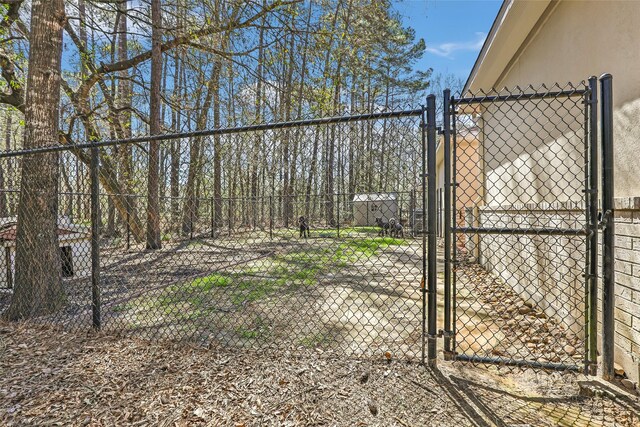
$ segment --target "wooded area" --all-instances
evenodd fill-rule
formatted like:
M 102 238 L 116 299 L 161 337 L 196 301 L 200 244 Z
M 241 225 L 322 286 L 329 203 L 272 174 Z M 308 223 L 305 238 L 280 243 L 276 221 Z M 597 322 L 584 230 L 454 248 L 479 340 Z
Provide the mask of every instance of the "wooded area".
M 413 64 L 425 51 L 425 41 L 415 39 L 413 30 L 404 27 L 389 0 L 326 0 L 305 2 L 298 0 L 71 0 L 55 2 L 4 0 L 0 47 L 0 101 L 4 118 L 5 150 L 118 139 L 338 115 L 397 110 L 421 104 L 432 70 L 413 71 Z M 160 218 L 165 204 L 173 227 L 184 233 L 191 232 L 202 198 L 213 198 L 214 223 L 222 222 L 222 198 L 258 199 L 278 194 L 286 226 L 293 217 L 292 200 L 303 194 L 308 204 L 315 195 L 326 194 L 322 214 L 330 225 L 335 222 L 333 195 L 382 190 L 409 191 L 410 185 L 399 186 L 399 174 L 406 168 L 417 169 L 411 162 L 416 147 L 404 147 L 402 134 L 416 129 L 393 130 L 385 124 L 354 124 L 340 137 L 335 127 L 320 127 L 303 132 L 285 129 L 275 132 L 258 132 L 234 138 L 200 137 L 145 144 L 125 144 L 100 148 L 100 185 L 108 197 L 102 233 L 115 236 L 125 225 L 136 242 L 146 242 L 147 249 L 161 248 Z M 57 283 L 58 270 L 50 268 L 57 257 L 56 235 L 45 241 L 31 238 L 43 227 L 53 232 L 58 214 L 88 220 L 90 151 L 73 147 L 68 153 L 27 156 L 20 164 L 14 157 L 2 160 L 0 170 L 0 217 L 19 215 L 16 281 L 36 280 L 26 292 L 32 292 L 36 283 Z M 20 318 L 41 310 L 34 306 L 9 313 L 10 318 Z M 46 125 L 39 125 L 34 113 L 47 114 Z M 60 207 L 59 192 L 67 195 Z M 412 153 L 406 159 L 396 153 Z

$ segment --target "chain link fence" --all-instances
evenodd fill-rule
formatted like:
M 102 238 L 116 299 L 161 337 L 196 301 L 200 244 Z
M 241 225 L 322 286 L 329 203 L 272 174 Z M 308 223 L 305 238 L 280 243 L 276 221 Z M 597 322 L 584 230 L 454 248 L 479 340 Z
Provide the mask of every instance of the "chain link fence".
M 606 208 L 599 223 L 599 191 L 602 186 L 603 201 L 611 199 L 611 177 L 598 180 L 598 149 L 602 147 L 603 163 L 611 170 L 611 103 L 598 104 L 596 78 L 587 83 L 522 88 L 457 95 L 444 91 L 442 127 L 438 128 L 435 96 L 429 96 L 425 108 L 226 128 L 204 131 L 0 153 L 0 310 L 7 319 L 27 318 L 72 329 L 95 327 L 115 333 L 153 339 L 168 338 L 244 348 L 318 348 L 356 356 L 381 355 L 434 362 L 441 348 L 448 359 L 594 373 L 597 354 L 598 230 L 603 228 L 603 351 L 608 369 L 612 366 L 612 226 L 605 221 L 613 208 Z M 603 108 L 603 142 L 598 143 L 598 105 Z M 605 99 L 610 99 L 610 80 L 601 80 Z
M 189 340 L 205 344 L 260 348 L 268 346 L 332 349 L 355 355 L 386 354 L 411 359 L 421 352 L 424 206 L 421 135 L 422 109 L 235 128 L 130 141 L 110 141 L 85 147 L 51 147 L 51 153 L 13 153 L 2 158 L 0 168 L 16 173 L 27 156 L 48 156 L 58 163 L 57 197 L 50 198 L 57 229 L 55 245 L 60 262 L 60 283 L 52 297 L 60 303 L 29 307 L 25 317 L 75 330 L 99 326 L 102 330 L 152 339 L 164 338 Z M 13 176 L 0 194 L 0 239 L 4 245 L 0 265 L 0 311 L 23 314 L 19 299 L 37 299 L 38 286 L 20 290 L 21 265 L 15 251 L 39 249 L 20 224 L 21 177 Z M 150 159 L 155 148 L 158 153 L 157 199 L 149 196 Z M 160 238 L 151 250 L 149 224 L 158 224 L 151 232 Z

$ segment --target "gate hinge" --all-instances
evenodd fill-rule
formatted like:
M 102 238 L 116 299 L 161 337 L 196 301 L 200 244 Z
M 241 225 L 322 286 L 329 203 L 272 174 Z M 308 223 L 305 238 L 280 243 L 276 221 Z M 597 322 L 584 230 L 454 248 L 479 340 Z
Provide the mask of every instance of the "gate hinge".
M 437 336 L 440 338 L 454 338 L 455 336 L 455 334 L 451 331 L 447 331 L 440 329 L 438 332 Z

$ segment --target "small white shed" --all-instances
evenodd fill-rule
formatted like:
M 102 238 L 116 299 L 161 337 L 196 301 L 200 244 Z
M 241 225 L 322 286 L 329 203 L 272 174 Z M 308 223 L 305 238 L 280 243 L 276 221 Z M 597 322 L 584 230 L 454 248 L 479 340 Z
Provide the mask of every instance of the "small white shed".
M 85 277 L 91 274 L 91 245 L 90 241 L 91 235 L 88 227 L 71 223 L 67 218 L 60 217 L 58 227 L 58 233 L 63 277 L 67 278 L 74 277 Z M 17 222 L 15 218 L 0 218 L 0 288 L 13 288 L 15 268 L 15 252 L 17 228 Z
M 397 193 L 369 193 L 365 194 L 358 194 L 354 196 L 353 203 L 354 226 L 376 226 L 376 218 L 381 218 L 386 221 L 392 218 L 397 218 L 398 212 Z

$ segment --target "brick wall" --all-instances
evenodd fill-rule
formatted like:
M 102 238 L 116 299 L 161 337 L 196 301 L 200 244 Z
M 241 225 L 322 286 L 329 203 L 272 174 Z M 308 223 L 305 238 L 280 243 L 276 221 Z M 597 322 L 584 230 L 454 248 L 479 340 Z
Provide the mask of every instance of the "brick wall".
M 616 361 L 622 366 L 629 377 L 636 382 L 640 380 L 640 226 L 640 197 L 633 198 L 616 198 L 615 203 L 615 213 L 616 233 L 615 264 L 616 300 L 615 304 L 616 334 L 615 340 L 616 346 Z

